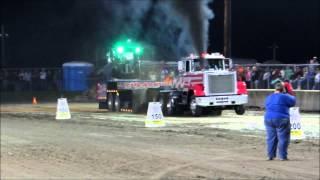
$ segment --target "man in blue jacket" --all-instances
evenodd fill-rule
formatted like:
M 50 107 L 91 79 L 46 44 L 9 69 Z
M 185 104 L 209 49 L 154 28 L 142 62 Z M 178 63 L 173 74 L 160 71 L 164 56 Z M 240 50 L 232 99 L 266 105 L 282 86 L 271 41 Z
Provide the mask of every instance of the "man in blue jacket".
M 283 84 L 279 83 L 275 85 L 275 92 L 267 97 L 265 102 L 265 106 L 266 110 L 264 118 L 264 123 L 266 128 L 267 136 L 266 140 L 267 146 L 268 160 L 273 160 L 276 156 L 277 147 L 278 151 L 280 160 L 287 160 L 287 151 L 290 140 L 290 134 L 291 128 L 290 123 L 289 108 L 294 106 L 296 102 L 295 97 L 288 94 L 283 93 Z

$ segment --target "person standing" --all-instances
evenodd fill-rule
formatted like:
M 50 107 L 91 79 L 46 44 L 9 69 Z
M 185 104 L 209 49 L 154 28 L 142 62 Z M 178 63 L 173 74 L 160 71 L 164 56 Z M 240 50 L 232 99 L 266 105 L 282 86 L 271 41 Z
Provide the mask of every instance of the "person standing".
M 317 59 L 317 58 L 315 55 L 309 62 L 309 64 L 308 71 L 314 73 L 316 69 L 317 65 L 319 65 Z
M 275 92 L 267 97 L 265 102 L 265 106 L 266 110 L 264 117 L 264 123 L 266 128 L 266 132 L 267 138 L 266 136 L 267 150 L 268 160 L 273 160 L 276 156 L 278 150 L 280 160 L 288 160 L 287 155 L 287 150 L 289 145 L 290 139 L 290 134 L 291 128 L 290 123 L 289 108 L 294 106 L 296 102 L 295 97 L 288 94 L 283 93 L 284 91 L 284 86 L 280 83 L 275 84 Z
M 320 69 L 318 68 L 317 68 L 315 77 L 313 90 L 320 90 Z
M 47 73 L 45 69 L 43 68 L 42 68 L 39 74 L 40 84 L 41 90 L 48 90 L 46 89 L 47 87 L 46 85 L 47 81 Z
M 293 92 L 293 88 L 289 80 L 288 81 L 287 79 L 283 81 L 282 84 L 284 86 L 284 90 L 286 94 L 287 93 L 293 96 L 295 96 L 295 93 Z
M 270 85 L 271 73 L 269 68 L 266 68 L 262 78 L 264 79 L 262 79 L 263 81 L 263 88 L 265 89 L 269 89 L 270 87 Z
M 252 68 L 251 75 L 251 85 L 252 89 L 258 89 L 260 86 L 261 73 L 260 69 L 257 68 L 257 66 L 253 66 Z
M 246 68 L 245 75 L 245 79 L 246 85 L 249 89 L 251 86 L 251 70 L 249 66 Z

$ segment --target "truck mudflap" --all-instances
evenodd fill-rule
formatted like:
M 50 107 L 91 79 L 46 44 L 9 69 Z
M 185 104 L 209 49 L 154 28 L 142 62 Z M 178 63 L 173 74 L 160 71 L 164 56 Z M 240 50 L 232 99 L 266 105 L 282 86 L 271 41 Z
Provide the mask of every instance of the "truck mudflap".
M 222 96 L 216 96 L 200 97 L 196 97 L 196 104 L 199 106 L 207 107 L 210 106 L 220 106 L 237 105 L 242 105 L 248 103 L 248 95 L 244 94 L 240 95 L 236 95 Z
M 96 87 L 96 97 L 97 101 L 105 101 L 107 98 L 106 93 L 107 95 L 106 84 L 102 84 L 98 83 Z

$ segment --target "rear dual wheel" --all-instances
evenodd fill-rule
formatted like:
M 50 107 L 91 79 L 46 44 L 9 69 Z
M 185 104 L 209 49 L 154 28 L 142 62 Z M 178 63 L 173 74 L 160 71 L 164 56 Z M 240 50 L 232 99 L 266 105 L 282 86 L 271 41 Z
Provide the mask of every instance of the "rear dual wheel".
M 159 98 L 159 101 L 161 105 L 161 109 L 164 115 L 167 115 L 167 107 L 168 95 L 166 94 L 161 94 Z
M 113 94 L 115 95 L 114 104 L 114 108 L 115 112 L 120 112 L 121 103 L 120 98 L 121 97 L 117 94 Z
M 159 98 L 159 101 L 161 105 L 161 109 L 164 115 L 172 116 L 173 115 L 178 115 L 182 114 L 183 111 L 180 108 L 177 102 L 177 99 L 175 99 L 168 94 L 161 94 Z
M 171 97 L 169 97 L 166 105 L 167 111 L 167 115 L 171 116 L 174 115 L 181 115 L 181 109 L 179 109 L 179 106 L 177 102 L 177 99 L 175 99 Z
M 112 112 L 114 111 L 114 98 L 113 93 L 109 93 L 108 92 L 107 97 L 108 110 Z
M 107 101 L 109 111 L 114 112 L 120 112 L 121 103 L 120 96 L 118 94 L 112 93 L 108 93 L 107 98 L 108 96 Z

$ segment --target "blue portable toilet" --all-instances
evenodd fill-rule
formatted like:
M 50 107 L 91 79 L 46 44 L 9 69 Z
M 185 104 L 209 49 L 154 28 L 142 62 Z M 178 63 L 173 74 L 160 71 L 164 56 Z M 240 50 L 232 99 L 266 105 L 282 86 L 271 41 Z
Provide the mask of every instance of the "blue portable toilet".
M 93 64 L 88 63 L 84 62 L 79 62 L 73 61 L 75 62 L 68 62 L 63 64 L 63 86 L 65 91 L 84 91 L 88 89 L 88 78 L 93 69 Z

